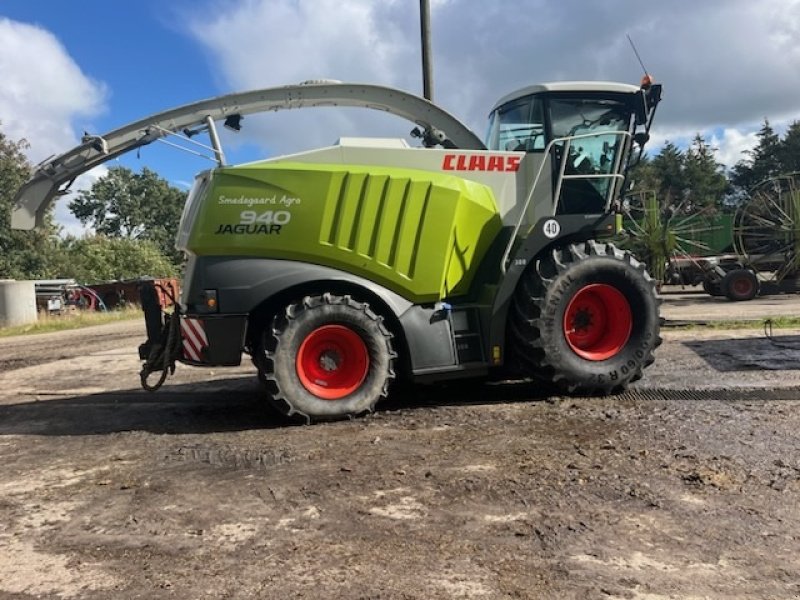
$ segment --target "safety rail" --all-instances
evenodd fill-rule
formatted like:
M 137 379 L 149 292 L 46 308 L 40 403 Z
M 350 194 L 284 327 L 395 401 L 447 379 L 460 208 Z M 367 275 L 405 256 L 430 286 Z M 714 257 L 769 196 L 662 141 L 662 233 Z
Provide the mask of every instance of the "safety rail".
M 602 174 L 593 173 L 589 174 L 566 174 L 565 172 L 570 149 L 574 140 L 593 138 L 604 136 L 614 136 L 630 142 L 632 136 L 629 131 L 604 131 L 557 138 L 551 140 L 544 149 L 543 155 L 545 159 L 541 161 L 532 186 L 521 209 L 518 219 L 501 260 L 501 270 L 504 275 L 507 271 L 510 255 L 540 180 L 545 166 L 548 162 L 546 158 L 558 144 L 564 144 L 559 166 L 556 192 L 553 197 L 552 208 L 552 214 L 555 215 L 560 198 L 564 180 L 591 180 L 612 179 L 623 183 L 625 176 L 620 172 L 620 165 L 627 152 L 623 151 L 616 152 L 616 158 L 611 172 Z M 609 210 L 617 185 L 611 185 L 606 193 L 605 213 Z M 625 143 L 626 148 L 630 143 Z

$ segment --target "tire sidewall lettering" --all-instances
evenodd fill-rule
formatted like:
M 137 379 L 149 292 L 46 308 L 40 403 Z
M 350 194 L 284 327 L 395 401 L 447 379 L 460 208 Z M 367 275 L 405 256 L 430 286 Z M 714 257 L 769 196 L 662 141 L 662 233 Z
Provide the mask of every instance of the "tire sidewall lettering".
M 531 261 L 529 274 L 534 273 L 539 282 L 527 287 L 532 290 L 543 289 L 538 303 L 541 313 L 530 321 L 540 338 L 534 347 L 545 351 L 542 366 L 554 370 L 553 379 L 571 387 L 578 385 L 590 390 L 600 388 L 610 391 L 622 388 L 652 361 L 652 353 L 656 346 L 659 326 L 658 307 L 653 284 L 635 260 L 619 251 L 609 251 L 607 244 L 588 244 L 552 250 L 546 257 Z M 610 284 L 623 293 L 631 306 L 633 319 L 631 335 L 623 347 L 615 356 L 603 361 L 591 361 L 576 354 L 568 344 L 564 324 L 564 316 L 570 300 L 581 288 L 594 283 Z M 551 280 L 538 273 L 555 273 Z

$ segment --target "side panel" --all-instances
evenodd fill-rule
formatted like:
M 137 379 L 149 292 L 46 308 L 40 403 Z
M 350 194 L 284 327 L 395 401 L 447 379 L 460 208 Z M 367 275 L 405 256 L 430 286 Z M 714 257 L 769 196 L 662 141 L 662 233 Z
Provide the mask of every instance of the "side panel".
M 425 371 L 452 368 L 456 363 L 456 357 L 452 333 L 449 320 L 443 310 L 415 306 L 401 317 L 401 323 L 408 343 L 411 366 L 415 375 Z
M 462 371 L 467 367 L 461 364 L 454 343 L 453 328 L 448 310 L 431 306 L 414 305 L 396 294 L 371 282 L 330 268 L 298 262 L 240 257 L 194 257 L 188 265 L 182 301 L 190 315 L 201 322 L 208 335 L 208 347 L 203 349 L 203 364 L 207 360 L 217 364 L 236 364 L 241 353 L 246 316 L 263 302 L 289 289 L 322 282 L 322 288 L 344 284 L 363 288 L 378 297 L 386 305 L 403 329 L 411 370 L 416 376 L 425 375 L 436 379 L 449 372 Z M 204 288 L 217 290 L 219 313 L 204 314 L 202 301 Z M 472 364 L 469 368 L 486 367 L 482 364 Z
M 195 317 L 187 317 L 181 319 L 182 353 L 181 361 L 187 364 L 210 366 L 236 366 L 240 364 L 245 338 L 247 322 L 247 315 L 206 315 L 201 318 Z
M 502 227 L 490 188 L 455 176 L 404 169 L 284 163 L 265 164 L 221 169 L 214 174 L 186 245 L 188 252 L 198 256 L 247 256 L 293 260 L 344 270 L 382 285 L 418 304 L 467 293 L 483 256 Z
M 286 290 L 312 282 L 348 283 L 367 289 L 381 299 L 395 315 L 400 316 L 411 307 L 412 303 L 400 296 L 370 281 L 327 267 L 300 262 L 249 257 L 193 257 L 188 263 L 184 283 L 182 302 L 190 314 L 202 314 L 204 305 L 203 290 L 212 289 L 217 290 L 219 314 L 248 314 L 254 311 L 261 303 Z

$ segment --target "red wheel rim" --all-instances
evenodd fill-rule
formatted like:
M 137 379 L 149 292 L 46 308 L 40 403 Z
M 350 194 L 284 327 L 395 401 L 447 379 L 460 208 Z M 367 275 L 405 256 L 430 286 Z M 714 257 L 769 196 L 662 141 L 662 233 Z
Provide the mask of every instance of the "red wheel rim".
M 361 337 L 354 330 L 342 325 L 326 325 L 313 330 L 302 342 L 296 358 L 296 369 L 298 377 L 305 388 L 314 395 L 327 400 L 337 400 L 345 397 L 358 389 L 368 375 L 369 359 L 367 348 Z
M 565 312 L 563 324 L 566 340 L 571 349 L 582 358 L 593 361 L 602 361 L 614 356 L 627 344 L 632 328 L 632 315 L 629 302 L 618 289 L 606 284 L 591 284 L 580 289 L 570 301 Z
M 753 283 L 748 277 L 744 276 L 740 276 L 735 278 L 732 283 L 733 290 L 736 295 L 741 296 L 746 296 L 752 293 L 753 287 Z

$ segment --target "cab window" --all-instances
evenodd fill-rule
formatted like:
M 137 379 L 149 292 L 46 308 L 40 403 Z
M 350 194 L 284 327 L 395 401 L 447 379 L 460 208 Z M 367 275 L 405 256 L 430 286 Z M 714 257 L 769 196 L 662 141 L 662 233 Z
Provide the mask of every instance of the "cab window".
M 620 136 L 612 135 L 603 135 L 604 132 L 628 131 L 629 126 L 630 112 L 621 102 L 609 100 L 561 99 L 550 99 L 551 124 L 554 138 L 577 136 L 589 136 L 574 140 L 571 145 L 572 161 L 567 165 L 573 167 L 579 172 L 602 174 L 610 174 L 618 143 L 622 140 Z
M 618 156 L 625 144 L 624 138 L 611 132 L 628 131 L 630 123 L 630 110 L 622 102 L 608 99 L 550 98 L 549 109 L 553 138 L 577 137 L 571 141 L 564 171 L 566 175 L 585 175 L 585 179 L 565 180 L 557 212 L 566 213 L 602 212 L 610 191 L 614 185 L 614 179 L 602 176 L 612 174 Z M 566 144 L 562 142 L 556 144 L 559 158 Z
M 543 151 L 545 147 L 544 111 L 541 97 L 529 96 L 501 106 L 490 115 L 489 126 L 486 145 L 489 150 L 512 151 Z

